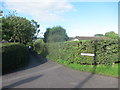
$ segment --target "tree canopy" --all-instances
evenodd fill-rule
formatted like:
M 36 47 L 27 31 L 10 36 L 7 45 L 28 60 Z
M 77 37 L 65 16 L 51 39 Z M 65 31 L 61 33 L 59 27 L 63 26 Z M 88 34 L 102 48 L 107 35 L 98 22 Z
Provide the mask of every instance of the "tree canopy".
M 63 27 L 59 26 L 55 26 L 57 27 L 47 28 L 47 29 L 45 33 L 44 34 L 44 42 L 58 42 L 67 41 L 69 39 L 66 33 L 66 31 Z
M 102 34 L 96 34 L 93 36 L 105 36 Z
M 8 15 L 10 16 L 2 17 L 2 39 L 10 42 L 19 42 L 25 44 L 28 42 L 31 42 L 33 38 L 37 37 L 34 35 L 40 31 L 39 28 L 38 30 L 39 26 L 36 21 L 32 20 L 30 21 L 25 18 L 16 16 L 14 15 Z
M 119 35 L 114 32 L 115 31 L 109 31 L 111 32 L 107 32 L 106 31 L 105 36 L 110 38 L 113 39 L 118 39 Z

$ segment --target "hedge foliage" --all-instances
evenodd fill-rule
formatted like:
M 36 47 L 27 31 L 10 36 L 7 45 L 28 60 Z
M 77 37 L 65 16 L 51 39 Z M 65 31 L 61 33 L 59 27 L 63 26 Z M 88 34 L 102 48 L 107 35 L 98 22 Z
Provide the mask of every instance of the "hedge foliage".
M 14 70 L 27 64 L 28 60 L 28 55 L 27 48 L 23 45 L 16 43 L 7 43 L 3 44 L 4 45 L 0 48 L 2 48 L 2 72 L 3 74 Z
M 44 44 L 44 48 L 43 48 L 41 52 L 41 50 L 37 50 L 38 54 L 40 51 L 41 55 L 45 56 L 49 59 L 56 60 L 65 60 L 69 62 L 70 63 L 87 64 L 91 65 L 100 64 L 111 65 L 116 62 L 118 62 L 118 40 L 83 40 L 79 41 L 71 41 L 67 42 L 51 43 L 46 43 Z M 82 56 L 81 53 L 91 53 L 96 55 L 94 56 Z
M 42 53 L 39 51 L 43 51 L 44 47 L 44 41 L 41 39 L 36 39 L 38 40 L 34 41 L 33 46 L 33 50 L 37 51 L 35 52 L 40 52 L 38 54 Z

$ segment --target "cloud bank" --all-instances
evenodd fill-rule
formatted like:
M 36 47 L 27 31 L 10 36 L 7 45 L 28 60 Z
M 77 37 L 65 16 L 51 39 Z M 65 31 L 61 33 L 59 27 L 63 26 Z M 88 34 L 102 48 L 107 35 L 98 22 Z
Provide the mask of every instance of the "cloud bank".
M 69 11 L 73 10 L 73 6 L 66 0 L 63 0 L 59 2 L 58 0 L 48 0 L 50 1 L 46 0 L 5 0 L 1 2 L 5 3 L 4 4 L 4 8 L 5 6 L 6 8 L 11 10 L 15 10 L 18 12 L 16 13 L 21 13 L 32 16 L 32 18 L 38 21 L 43 22 L 52 22 L 59 21 L 63 19 L 64 19 L 61 15 L 66 12 Z

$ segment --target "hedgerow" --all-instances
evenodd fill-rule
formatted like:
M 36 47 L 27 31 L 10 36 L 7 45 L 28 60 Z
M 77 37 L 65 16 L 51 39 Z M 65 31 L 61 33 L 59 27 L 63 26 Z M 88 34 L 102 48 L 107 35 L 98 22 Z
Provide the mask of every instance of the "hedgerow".
M 54 60 L 65 60 L 69 62 L 70 63 L 85 64 L 92 65 L 99 64 L 112 65 L 114 63 L 119 62 L 118 59 L 118 40 L 83 40 L 79 41 L 72 41 L 66 42 L 50 43 L 45 43 L 41 45 L 44 46 L 44 50 L 43 48 L 42 51 L 38 49 L 37 48 L 37 52 L 40 52 L 41 54 L 41 55 L 45 56 L 49 59 Z M 96 55 L 94 56 L 82 56 L 81 53 L 91 53 Z
M 3 74 L 9 72 L 14 71 L 14 70 L 27 64 L 28 62 L 28 55 L 27 48 L 23 45 L 16 43 L 7 43 L 3 44 L 4 45 L 0 48 L 2 48 L 2 72 Z

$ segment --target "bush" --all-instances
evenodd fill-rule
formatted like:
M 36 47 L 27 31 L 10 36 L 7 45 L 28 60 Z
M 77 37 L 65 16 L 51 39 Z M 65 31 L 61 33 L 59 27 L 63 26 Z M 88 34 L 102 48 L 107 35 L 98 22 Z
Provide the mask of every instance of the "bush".
M 45 50 L 46 49 L 44 53 L 40 53 L 44 56 L 47 56 L 48 59 L 55 60 L 65 60 L 69 62 L 70 63 L 87 64 L 92 65 L 97 64 L 101 64 L 110 65 L 116 62 L 118 62 L 118 40 L 83 40 L 81 41 L 75 41 L 54 43 L 49 43 L 43 44 Z M 93 56 L 82 56 L 81 53 L 90 53 L 95 54 L 94 58 Z M 36 48 L 39 52 L 43 52 L 44 51 L 39 51 L 41 50 Z
M 44 41 L 41 39 L 37 39 L 33 44 L 33 50 L 37 52 L 39 55 L 43 50 L 44 52 Z
M 16 43 L 7 43 L 3 44 L 4 45 L 0 48 L 2 48 L 2 70 L 3 74 L 14 70 L 27 64 L 28 62 L 28 55 L 27 48 L 23 45 Z

